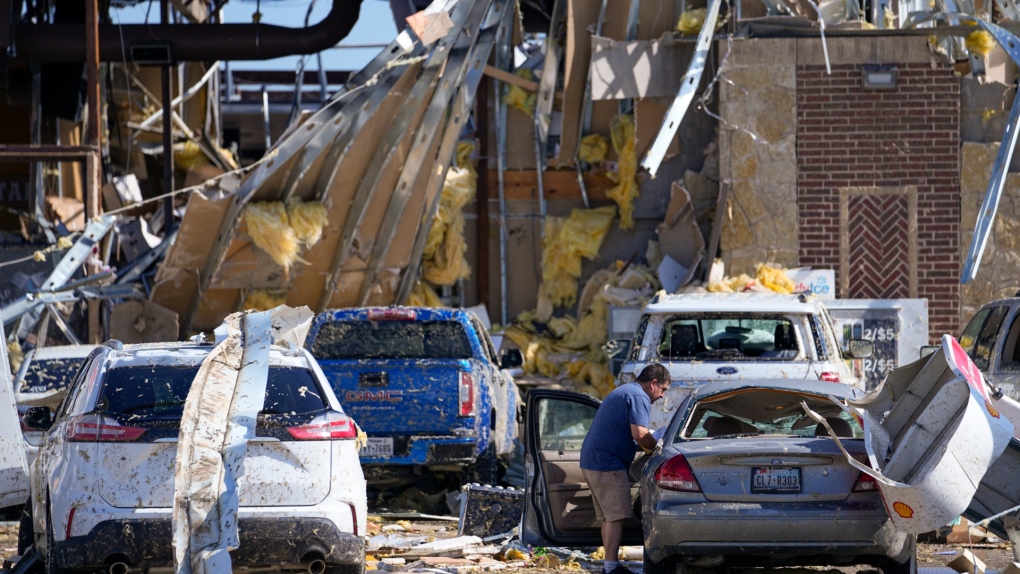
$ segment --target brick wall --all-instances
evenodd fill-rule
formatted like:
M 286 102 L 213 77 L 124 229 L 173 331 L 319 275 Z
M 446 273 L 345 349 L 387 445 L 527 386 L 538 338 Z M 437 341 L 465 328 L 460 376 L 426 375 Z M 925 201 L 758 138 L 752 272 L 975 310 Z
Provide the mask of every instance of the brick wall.
M 913 185 L 917 193 L 916 234 L 916 295 L 929 300 L 929 335 L 933 340 L 944 333 L 958 334 L 961 262 L 959 244 L 960 206 L 959 152 L 960 82 L 949 69 L 926 62 L 902 63 L 886 62 L 898 67 L 898 85 L 894 91 L 862 91 L 862 66 L 854 64 L 832 65 L 832 75 L 826 74 L 825 65 L 797 65 L 797 130 L 799 261 L 801 265 L 836 269 L 838 285 L 847 262 L 841 261 L 840 234 L 841 227 L 840 190 L 848 188 L 899 188 Z M 904 254 L 899 261 L 890 272 L 904 274 L 910 263 Z M 854 287 L 859 277 L 849 276 L 849 294 L 868 291 Z M 875 253 L 888 270 L 889 253 Z

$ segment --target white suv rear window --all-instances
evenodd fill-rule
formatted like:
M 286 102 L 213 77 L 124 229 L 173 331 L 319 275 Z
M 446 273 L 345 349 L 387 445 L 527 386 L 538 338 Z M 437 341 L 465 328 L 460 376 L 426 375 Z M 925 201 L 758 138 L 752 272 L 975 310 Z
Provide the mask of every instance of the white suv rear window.
M 658 347 L 659 355 L 663 358 L 675 361 L 721 358 L 728 360 L 767 360 L 784 361 L 807 360 L 801 350 L 796 333 L 797 327 L 788 317 L 769 315 L 751 315 L 743 313 L 739 315 L 687 315 L 670 318 L 664 325 Z

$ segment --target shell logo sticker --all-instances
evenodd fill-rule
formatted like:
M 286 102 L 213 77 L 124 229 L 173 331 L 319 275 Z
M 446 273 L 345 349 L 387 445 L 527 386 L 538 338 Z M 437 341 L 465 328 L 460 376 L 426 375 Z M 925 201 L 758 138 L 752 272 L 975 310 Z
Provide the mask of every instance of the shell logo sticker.
M 999 411 L 994 407 L 992 405 L 987 399 L 984 404 L 990 415 L 997 419 L 1000 418 Z
M 893 503 L 893 509 L 900 517 L 905 518 L 912 518 L 914 512 L 912 508 L 906 504 L 898 501 Z

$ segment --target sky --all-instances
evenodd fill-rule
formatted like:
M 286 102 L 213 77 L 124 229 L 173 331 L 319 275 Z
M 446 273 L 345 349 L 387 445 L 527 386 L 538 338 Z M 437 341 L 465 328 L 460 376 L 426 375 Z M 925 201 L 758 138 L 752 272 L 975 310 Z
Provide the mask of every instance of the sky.
M 224 21 L 232 23 L 250 23 L 257 8 L 262 12 L 262 23 L 291 27 L 302 27 L 310 0 L 262 0 L 260 6 L 253 0 L 232 0 L 224 7 Z M 396 36 L 396 31 L 387 0 L 363 0 L 358 21 L 352 31 L 340 44 L 389 44 Z M 323 65 L 328 70 L 354 71 L 361 70 L 382 48 L 367 49 L 332 49 L 323 52 Z M 150 0 L 131 7 L 111 10 L 111 17 L 116 24 L 145 23 L 147 11 L 150 22 L 158 22 L 159 0 Z M 276 70 L 295 70 L 300 56 L 262 61 L 241 61 L 230 63 L 233 70 L 259 69 Z M 309 23 L 313 24 L 321 20 L 331 7 L 331 0 L 317 0 Z M 306 64 L 306 70 L 316 70 L 316 58 L 312 55 Z M 150 2 L 153 8 L 149 12 Z

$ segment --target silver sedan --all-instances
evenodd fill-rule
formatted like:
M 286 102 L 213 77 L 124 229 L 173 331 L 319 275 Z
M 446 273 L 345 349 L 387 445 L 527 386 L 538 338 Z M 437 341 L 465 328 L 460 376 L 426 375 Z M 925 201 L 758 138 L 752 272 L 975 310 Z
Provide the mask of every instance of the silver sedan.
M 712 569 L 741 566 L 869 564 L 881 568 L 885 574 L 906 574 L 916 571 L 914 537 L 893 530 L 874 480 L 852 467 L 823 426 L 806 415 L 804 405 L 824 417 L 849 453 L 862 462 L 868 463 L 860 424 L 830 400 L 854 396 L 858 392 L 848 386 L 818 381 L 792 380 L 717 382 L 699 387 L 679 406 L 659 447 L 644 467 L 641 483 L 641 510 L 645 552 L 644 574 L 674 574 L 677 570 Z
M 723 571 L 732 566 L 872 564 L 888 574 L 910 574 L 916 570 L 914 537 L 893 530 L 875 482 L 850 466 L 834 440 L 805 413 L 802 403 L 825 418 L 847 450 L 867 464 L 861 426 L 830 400 L 856 396 L 858 392 L 844 384 L 801 380 L 749 380 L 701 385 L 679 405 L 654 455 L 634 463 L 632 492 L 639 519 L 625 522 L 623 544 L 645 544 L 644 574 L 684 574 L 698 570 Z M 580 469 L 580 450 L 600 403 L 585 394 L 538 388 L 528 392 L 525 411 L 525 507 L 522 522 L 522 541 L 533 546 L 592 547 L 602 543 L 590 490 Z

